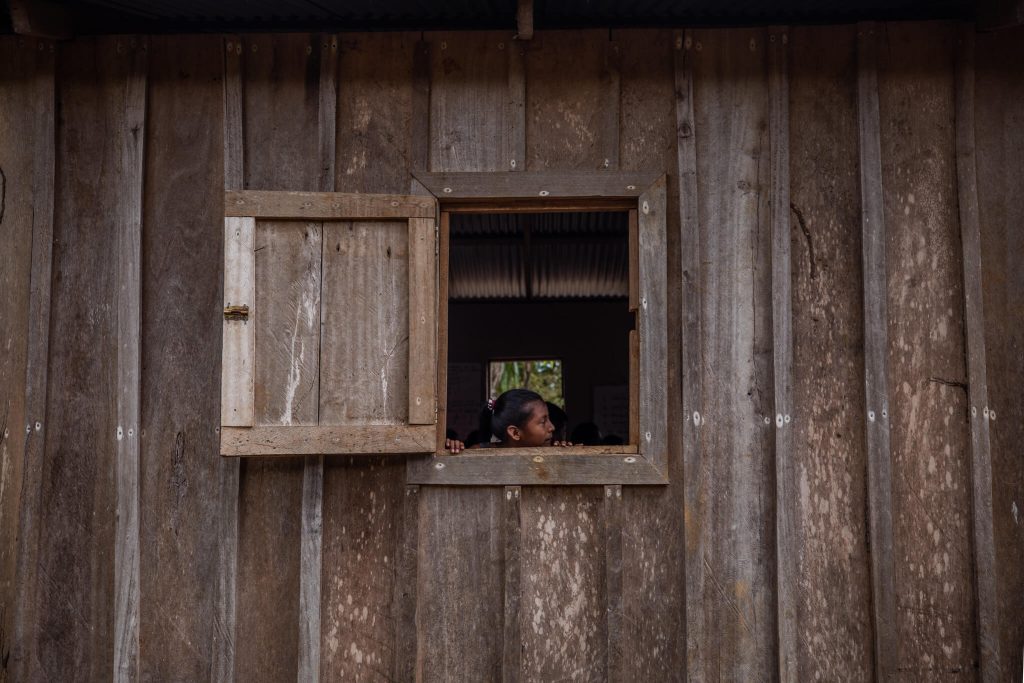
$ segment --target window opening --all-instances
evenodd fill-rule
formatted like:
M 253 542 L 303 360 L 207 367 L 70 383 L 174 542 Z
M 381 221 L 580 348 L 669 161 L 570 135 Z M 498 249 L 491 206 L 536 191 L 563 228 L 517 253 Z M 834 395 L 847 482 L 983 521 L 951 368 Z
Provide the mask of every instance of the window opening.
M 491 440 L 482 428 L 486 401 L 511 388 L 530 388 L 567 413 L 565 439 L 576 433 L 584 445 L 629 444 L 631 333 L 635 328 L 635 317 L 629 310 L 630 272 L 629 213 L 625 211 L 485 213 L 454 212 L 449 215 L 448 280 L 447 434 L 471 444 Z

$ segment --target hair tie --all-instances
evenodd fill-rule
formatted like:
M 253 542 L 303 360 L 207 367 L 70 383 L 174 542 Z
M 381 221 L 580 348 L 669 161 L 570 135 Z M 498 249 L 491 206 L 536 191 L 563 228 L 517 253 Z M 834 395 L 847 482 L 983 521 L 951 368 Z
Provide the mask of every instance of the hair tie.
M 487 409 L 491 412 L 493 413 L 495 408 L 495 399 L 490 397 L 487 401 Z

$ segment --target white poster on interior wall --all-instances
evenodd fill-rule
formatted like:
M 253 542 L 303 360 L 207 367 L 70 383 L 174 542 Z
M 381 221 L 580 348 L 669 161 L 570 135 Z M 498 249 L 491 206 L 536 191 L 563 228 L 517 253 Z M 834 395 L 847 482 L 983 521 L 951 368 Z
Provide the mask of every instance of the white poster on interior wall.
M 621 437 L 624 441 L 628 440 L 629 393 L 627 385 L 606 385 L 593 387 L 594 420 L 603 436 L 614 435 Z
M 455 430 L 460 440 L 465 440 L 469 433 L 478 428 L 479 414 L 485 405 L 483 367 L 480 363 L 457 363 L 448 364 L 447 392 L 448 396 L 447 411 L 447 428 Z

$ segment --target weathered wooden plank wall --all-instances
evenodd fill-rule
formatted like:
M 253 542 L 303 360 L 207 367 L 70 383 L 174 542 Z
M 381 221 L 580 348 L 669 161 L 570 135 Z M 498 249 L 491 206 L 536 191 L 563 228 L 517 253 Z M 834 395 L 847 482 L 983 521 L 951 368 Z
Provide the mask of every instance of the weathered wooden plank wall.
M 791 437 L 777 441 L 772 296 L 771 151 L 769 94 L 780 107 L 779 81 L 770 82 L 767 29 L 538 33 L 532 43 L 513 43 L 508 33 L 342 35 L 335 54 L 316 36 L 254 36 L 242 40 L 238 89 L 245 188 L 318 189 L 324 182 L 325 101 L 336 87 L 333 184 L 342 191 L 405 192 L 411 170 L 526 170 L 650 170 L 668 173 L 668 486 L 602 487 L 406 487 L 403 458 L 328 459 L 323 476 L 321 564 L 301 559 L 303 459 L 242 463 L 237 497 L 221 497 L 217 452 L 223 168 L 223 49 L 220 37 L 162 37 L 149 44 L 143 185 L 138 676 L 147 679 L 279 680 L 319 674 L 324 680 L 776 679 L 870 679 L 877 663 L 868 519 L 863 280 L 855 27 L 803 27 L 787 33 L 793 352 Z M 0 570 L 4 653 L 19 679 L 105 679 L 114 676 L 118 270 L 107 249 L 115 243 L 117 203 L 134 182 L 120 162 L 132 128 L 123 123 L 131 39 L 87 39 L 60 46 L 54 68 L 46 43 L 1 39 L 0 166 L 6 172 L 4 286 L 0 407 L 6 415 L 0 529 L 18 529 L 17 559 L 5 542 Z M 901 680 L 976 677 L 979 651 L 974 576 L 970 431 L 966 381 L 961 247 L 956 199 L 954 105 L 955 26 L 882 25 L 876 69 L 885 251 L 893 513 L 894 641 L 886 674 Z M 975 132 L 989 395 L 999 641 L 1004 676 L 1014 672 L 1024 636 L 1021 430 L 1023 219 L 1016 194 L 1024 168 L 1020 31 L 977 36 Z M 306 268 L 328 230 L 305 223 L 291 233 L 258 236 L 257 260 L 296 293 L 290 307 L 261 321 L 261 344 L 288 345 L 271 371 L 301 382 L 290 346 L 304 328 L 308 359 L 319 362 L 320 270 Z M 297 391 L 294 403 L 257 386 L 257 417 L 263 422 L 404 417 L 404 375 L 399 403 L 366 401 L 364 416 L 347 399 Z M 225 601 L 219 524 L 238 500 L 237 629 Z M 789 507 L 801 532 L 776 548 L 776 459 L 787 449 L 796 484 Z M 36 440 L 31 341 L 50 337 L 46 408 Z M 779 645 L 778 581 L 794 582 L 795 630 Z M 312 590 L 319 573 L 321 615 L 301 619 L 300 592 Z M 36 117 L 29 102 L 45 102 L 55 83 L 60 118 Z M 361 275 L 327 270 L 323 295 Z M 360 246 L 406 254 L 404 232 L 392 239 Z M 54 211 L 53 276 L 49 278 L 46 210 Z M 56 140 L 57 175 L 47 172 L 45 149 Z M 12 439 L 25 422 L 31 430 L 24 447 Z M 307 290 L 312 315 L 295 317 Z

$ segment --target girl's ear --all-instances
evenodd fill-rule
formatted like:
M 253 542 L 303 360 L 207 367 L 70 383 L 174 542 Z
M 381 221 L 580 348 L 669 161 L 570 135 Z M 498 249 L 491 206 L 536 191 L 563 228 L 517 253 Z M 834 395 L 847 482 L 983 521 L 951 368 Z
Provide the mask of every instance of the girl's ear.
M 519 441 L 522 435 L 520 430 L 517 426 L 513 425 L 509 425 L 506 429 L 506 433 L 510 440 L 515 441 Z

